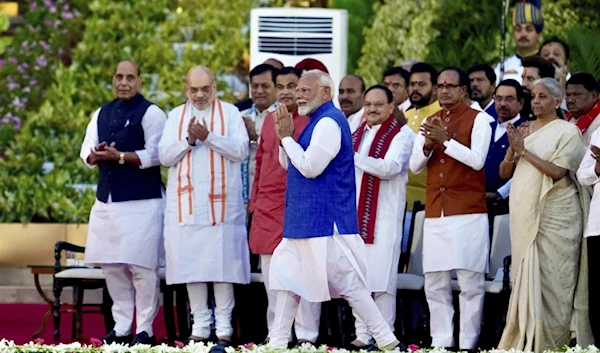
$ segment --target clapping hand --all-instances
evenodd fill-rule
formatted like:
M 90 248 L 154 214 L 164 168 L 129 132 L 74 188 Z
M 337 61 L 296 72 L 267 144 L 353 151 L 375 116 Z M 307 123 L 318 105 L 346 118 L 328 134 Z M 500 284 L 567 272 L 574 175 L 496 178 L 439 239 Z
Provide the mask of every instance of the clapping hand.
M 96 164 L 101 161 L 114 161 L 120 159 L 120 153 L 115 147 L 116 143 L 112 142 L 109 146 L 106 142 L 103 142 L 91 150 L 91 154 L 88 158 L 88 162 L 91 164 Z
M 195 141 L 198 140 L 204 142 L 208 136 L 209 132 L 205 121 L 201 124 L 197 123 L 196 117 L 193 117 L 190 121 L 188 128 L 188 141 L 191 145 L 195 145 Z
M 243 116 L 244 122 L 245 125 L 248 133 L 249 139 L 252 141 L 257 141 L 259 137 L 256 131 L 255 124 L 251 117 L 245 116 Z
M 422 126 L 420 130 L 423 132 L 426 139 L 426 145 L 431 148 L 435 143 L 442 144 L 449 139 L 446 131 L 441 122 L 441 119 L 438 117 L 433 117 L 430 122 L 425 122 Z
M 274 115 L 275 129 L 277 137 L 280 141 L 284 138 L 293 136 L 294 130 L 294 126 L 292 116 L 288 111 L 286 106 L 284 104 L 280 104 L 275 111 Z
M 520 155 L 525 150 L 524 143 L 524 138 L 526 134 L 526 130 L 520 127 L 518 130 L 509 122 L 507 125 L 507 132 L 510 144 L 510 148 L 516 153 Z

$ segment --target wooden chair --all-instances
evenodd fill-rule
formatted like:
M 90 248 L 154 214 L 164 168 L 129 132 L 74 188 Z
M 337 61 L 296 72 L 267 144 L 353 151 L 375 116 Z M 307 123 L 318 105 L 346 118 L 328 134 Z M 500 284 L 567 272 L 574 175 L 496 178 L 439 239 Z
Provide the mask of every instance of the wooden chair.
M 114 322 L 111 311 L 112 301 L 107 291 L 103 274 L 101 269 L 79 268 L 65 268 L 61 263 L 61 255 L 63 251 L 69 251 L 79 253 L 83 253 L 85 248 L 61 241 L 55 244 L 55 258 L 53 282 L 54 306 L 53 305 L 54 328 L 54 338 L 57 343 L 60 339 L 60 329 L 61 317 L 62 311 L 73 314 L 72 334 L 72 338 L 82 340 L 83 318 L 83 314 L 94 313 L 99 313 L 104 316 L 105 324 L 105 329 L 109 332 L 114 327 Z M 84 293 L 86 289 L 103 289 L 103 299 L 102 303 L 96 304 L 83 304 L 84 298 Z M 73 296 L 74 302 L 66 309 L 62 309 L 62 305 L 60 299 L 63 289 L 69 287 L 73 287 Z M 94 307 L 96 309 L 84 310 L 84 308 Z

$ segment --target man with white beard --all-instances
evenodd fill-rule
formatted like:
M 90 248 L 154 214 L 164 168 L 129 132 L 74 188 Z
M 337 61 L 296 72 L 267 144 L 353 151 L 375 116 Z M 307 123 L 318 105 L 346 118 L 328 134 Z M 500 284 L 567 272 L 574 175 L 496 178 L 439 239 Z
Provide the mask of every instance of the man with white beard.
M 275 317 L 270 343 L 274 348 L 286 348 L 290 331 L 297 311 L 300 298 L 313 302 L 326 302 L 337 295 L 347 300 L 354 311 L 363 321 L 379 347 L 383 349 L 406 348 L 396 338 L 374 302 L 366 276 L 366 265 L 363 240 L 358 234 L 354 172 L 354 154 L 350 129 L 346 118 L 333 104 L 334 84 L 329 75 L 321 71 L 313 70 L 303 73 L 296 90 L 299 115 L 309 115 L 310 121 L 296 142 L 293 138 L 294 126 L 291 116 L 284 104 L 278 107 L 275 114 L 276 133 L 281 142 L 280 161 L 287 173 L 286 206 L 283 239 L 274 252 L 271 263 L 270 288 L 278 291 Z
M 159 146 L 160 163 L 169 168 L 165 217 L 166 280 L 168 284 L 186 283 L 194 322 L 190 341 L 207 341 L 211 332 L 212 312 L 207 305 L 208 297 L 207 282 L 212 282 L 216 306 L 214 313 L 218 341 L 213 350 L 224 351 L 224 346 L 230 345 L 233 332 L 231 321 L 234 304 L 234 292 L 233 283 L 246 284 L 250 282 L 250 268 L 240 163 L 249 156 L 249 139 L 241 114 L 237 108 L 216 98 L 216 84 L 213 73 L 206 67 L 196 66 L 189 71 L 185 88 L 188 101 L 171 111 Z

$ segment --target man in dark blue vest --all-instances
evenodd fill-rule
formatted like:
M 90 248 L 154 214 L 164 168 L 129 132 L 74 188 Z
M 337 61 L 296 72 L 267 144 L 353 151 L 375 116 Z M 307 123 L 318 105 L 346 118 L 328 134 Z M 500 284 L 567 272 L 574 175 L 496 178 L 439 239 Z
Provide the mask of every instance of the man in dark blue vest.
M 498 118 L 497 120 L 491 123 L 492 131 L 491 143 L 484 167 L 486 179 L 486 198 L 489 204 L 495 204 L 496 208 L 495 212 L 500 214 L 508 212 L 508 198 L 510 190 L 510 182 L 499 177 L 499 167 L 506 154 L 506 151 L 510 145 L 506 131 L 507 124 L 510 123 L 516 127 L 525 121 L 519 114 L 523 106 L 525 94 L 523 88 L 516 80 L 510 79 L 500 82 L 495 91 L 495 106 Z
M 365 256 L 364 242 L 358 233 L 356 190 L 354 172 L 354 153 L 349 125 L 344 115 L 333 106 L 334 84 L 328 73 L 317 70 L 309 70 L 299 79 L 296 91 L 299 114 L 309 116 L 310 120 L 296 142 L 293 138 L 294 127 L 292 119 L 285 105 L 279 105 L 274 116 L 276 133 L 281 142 L 280 161 L 287 174 L 286 205 L 283 238 L 271 258 L 270 289 L 278 290 L 274 324 L 270 337 L 270 345 L 277 348 L 286 348 L 293 321 L 296 315 L 300 298 L 313 302 L 329 301 L 333 296 L 340 296 L 348 301 L 354 312 L 365 324 L 381 349 L 405 348 L 396 338 L 372 298 L 366 275 L 367 266 Z
M 162 233 L 163 221 L 163 187 L 161 179 L 158 146 L 166 120 L 166 113 L 138 93 L 142 82 L 138 66 L 130 61 L 121 61 L 116 68 L 111 82 L 117 98 L 96 111 L 88 125 L 80 156 L 88 167 L 99 167 L 99 180 L 97 190 L 97 198 L 91 210 L 85 257 L 86 265 L 100 264 L 104 272 L 109 293 L 114 303 L 112 309 L 115 324 L 114 329 L 103 339 L 108 343 L 155 344 L 156 340 L 151 326 L 158 311 L 159 297 L 159 279 L 158 274 L 159 258 L 163 251 Z M 131 335 L 135 308 L 136 315 L 136 336 Z

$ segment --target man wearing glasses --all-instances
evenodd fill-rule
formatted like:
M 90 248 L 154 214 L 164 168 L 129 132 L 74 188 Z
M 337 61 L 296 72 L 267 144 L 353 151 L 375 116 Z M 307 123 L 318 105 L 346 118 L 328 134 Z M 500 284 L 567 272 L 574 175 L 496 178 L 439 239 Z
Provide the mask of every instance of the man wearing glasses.
M 510 188 L 510 182 L 499 177 L 499 167 L 506 154 L 509 145 L 508 136 L 506 132 L 506 127 L 509 123 L 516 127 L 526 121 L 520 117 L 520 112 L 524 103 L 524 92 L 523 88 L 516 80 L 510 79 L 501 82 L 496 88 L 494 97 L 495 105 L 495 109 L 498 116 L 497 120 L 491 123 L 492 134 L 490 147 L 484 167 L 486 179 L 486 198 L 488 202 L 496 202 L 498 206 L 498 211 L 508 211 L 508 200 Z
M 480 329 L 484 295 L 484 276 L 488 269 L 489 238 L 487 209 L 485 197 L 485 175 L 483 169 L 490 143 L 491 131 L 489 116 L 466 105 L 463 100 L 470 80 L 465 72 L 457 68 L 447 68 L 439 74 L 435 87 L 442 109 L 427 119 L 422 125 L 414 145 L 410 161 L 410 169 L 417 174 L 428 168 L 423 248 L 423 269 L 425 276 L 425 292 L 430 312 L 430 324 L 433 347 L 455 348 L 453 323 L 454 310 L 451 284 L 451 271 L 455 271 L 461 291 L 459 298 L 460 308 L 460 331 L 458 347 L 462 350 L 476 350 Z

